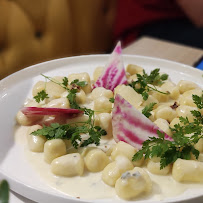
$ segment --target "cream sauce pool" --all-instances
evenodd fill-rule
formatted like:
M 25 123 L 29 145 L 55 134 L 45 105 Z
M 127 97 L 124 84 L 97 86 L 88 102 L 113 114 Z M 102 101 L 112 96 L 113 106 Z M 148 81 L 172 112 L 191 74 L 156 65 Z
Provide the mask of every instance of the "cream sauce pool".
M 40 174 L 41 178 L 45 180 L 47 184 L 55 189 L 68 195 L 74 197 L 82 199 L 106 199 L 110 198 L 117 199 L 116 193 L 114 188 L 107 185 L 102 181 L 101 176 L 101 172 L 96 173 L 88 172 L 84 172 L 83 176 L 69 177 L 63 177 L 57 176 L 52 173 L 50 169 L 50 165 L 43 161 L 43 153 L 39 153 L 31 152 L 28 148 L 26 135 L 28 127 L 21 126 L 17 128 L 15 135 L 16 144 L 23 145 L 26 157 L 28 161 L 36 171 L 36 172 Z M 165 176 L 155 175 L 148 172 L 150 176 L 153 183 L 153 188 L 151 194 L 147 195 L 140 196 L 138 200 L 148 200 L 146 199 L 154 200 L 164 200 L 164 199 L 180 195 L 185 192 L 190 188 L 197 189 L 203 188 L 203 184 L 186 184 L 180 183 L 174 180 L 171 175 Z M 103 147 L 108 149 L 113 142 L 114 141 L 107 142 L 105 139 L 101 144 L 101 148 Z M 200 190 L 203 192 L 203 189 Z

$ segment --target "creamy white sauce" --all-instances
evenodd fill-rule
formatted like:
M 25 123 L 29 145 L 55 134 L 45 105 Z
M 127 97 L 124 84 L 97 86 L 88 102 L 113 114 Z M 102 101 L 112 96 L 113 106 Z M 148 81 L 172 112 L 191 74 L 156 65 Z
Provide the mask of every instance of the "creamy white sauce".
M 83 176 L 69 177 L 60 177 L 53 174 L 50 169 L 50 165 L 43 161 L 43 153 L 38 153 L 32 152 L 28 149 L 26 135 L 28 127 L 20 126 L 16 131 L 15 136 L 16 144 L 24 146 L 26 157 L 29 162 L 36 171 L 46 182 L 50 186 L 57 190 L 66 194 L 70 196 L 76 197 L 84 199 L 96 199 L 117 198 L 114 188 L 107 185 L 102 181 L 101 176 L 101 172 L 95 173 L 90 172 L 86 171 Z M 146 199 L 155 200 L 162 200 L 179 195 L 191 188 L 203 188 L 203 184 L 188 184 L 180 183 L 174 180 L 171 175 L 165 176 L 155 175 L 148 172 L 152 180 L 153 184 L 153 188 L 151 193 L 147 195 L 145 194 L 136 199 L 142 200 Z M 106 151 L 115 141 L 111 141 L 103 140 L 100 147 Z

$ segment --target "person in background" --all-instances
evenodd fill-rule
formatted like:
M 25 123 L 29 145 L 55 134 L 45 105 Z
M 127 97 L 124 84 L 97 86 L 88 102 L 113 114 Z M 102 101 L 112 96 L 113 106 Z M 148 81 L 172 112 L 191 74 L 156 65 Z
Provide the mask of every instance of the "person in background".
M 191 46 L 203 49 L 203 0 L 138 0 L 118 0 L 116 19 L 115 20 L 114 33 L 113 33 L 115 41 L 121 40 L 124 47 L 138 38 L 144 35 L 162 39 Z

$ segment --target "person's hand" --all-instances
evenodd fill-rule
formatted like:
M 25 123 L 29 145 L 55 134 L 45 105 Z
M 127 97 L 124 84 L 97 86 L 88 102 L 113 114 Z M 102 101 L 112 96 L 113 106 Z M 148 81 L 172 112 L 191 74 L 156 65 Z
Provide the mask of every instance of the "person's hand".
M 201 0 L 176 0 L 178 5 L 180 6 L 187 16 L 192 22 L 193 23 L 198 27 L 203 27 L 203 1 Z

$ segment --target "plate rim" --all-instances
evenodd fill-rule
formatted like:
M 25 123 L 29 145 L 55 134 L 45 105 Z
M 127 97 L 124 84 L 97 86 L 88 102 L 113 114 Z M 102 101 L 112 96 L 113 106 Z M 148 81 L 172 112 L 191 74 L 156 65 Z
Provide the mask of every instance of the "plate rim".
M 45 65 L 49 65 L 51 63 L 59 63 L 62 61 L 66 61 L 73 59 L 79 60 L 81 58 L 85 58 L 94 57 L 92 58 L 99 57 L 103 57 L 108 58 L 109 54 L 95 54 L 91 55 L 85 55 L 68 57 L 60 58 L 47 61 L 32 65 L 15 72 L 8 76 L 0 80 L 0 89 L 1 85 L 8 82 L 19 75 L 25 72 L 29 72 L 29 70 L 42 67 Z M 142 60 L 148 60 L 152 61 L 168 63 L 172 65 L 173 64 L 180 66 L 182 68 L 187 68 L 187 69 L 197 73 L 203 75 L 203 71 L 200 70 L 188 65 L 182 63 L 160 58 L 144 56 L 140 55 L 123 54 L 124 64 L 127 57 L 136 59 L 137 58 L 138 58 Z M 34 188 L 31 186 L 23 184 L 22 181 L 20 184 L 16 179 L 14 180 L 9 178 L 6 174 L 2 174 L 1 167 L 0 170 L 0 176 L 3 176 L 9 180 L 9 182 L 10 182 L 14 181 L 15 183 L 23 185 L 23 187 L 29 188 L 30 190 L 35 191 L 35 193 L 39 192 L 39 190 Z M 65 197 L 60 196 L 57 194 L 49 193 L 50 196 L 54 196 L 58 198 L 64 198 L 64 200 L 71 200 L 74 202 L 93 202 L 90 200 L 84 200 L 76 199 L 73 197 Z M 203 197 L 203 193 L 202 195 L 195 195 L 189 198 L 184 198 L 186 199 L 181 198 L 180 200 L 176 200 L 175 202 L 179 201 L 190 200 L 194 199 L 198 197 Z M 165 202 L 174 202 L 174 200 L 170 200 L 172 201 L 162 201 Z M 29 197 L 23 194 L 23 196 L 24 196 L 30 199 Z M 157 201 L 150 201 L 151 203 Z M 0 95 L 1 93 L 1 89 L 0 90 Z M 18 193 L 21 194 L 23 193 Z
M 0 84 L 13 77 L 14 77 L 19 74 L 25 71 L 27 71 L 36 67 L 49 64 L 49 63 L 58 62 L 66 60 L 79 58 L 94 57 L 107 57 L 111 54 L 90 54 L 88 55 L 83 55 L 67 57 L 59 58 L 50 60 L 35 64 L 32 65 L 24 68 L 13 73 L 0 80 Z M 139 55 L 127 54 L 123 54 L 122 57 L 125 58 L 129 57 L 132 58 L 138 58 L 155 61 L 160 61 L 166 63 L 171 63 L 176 65 L 181 66 L 185 68 L 189 69 L 202 75 L 203 75 L 203 71 L 196 68 L 187 64 L 182 63 L 166 59 L 155 57 Z

